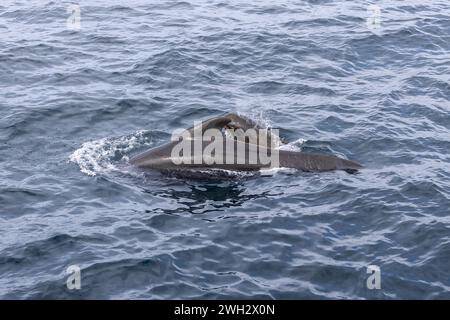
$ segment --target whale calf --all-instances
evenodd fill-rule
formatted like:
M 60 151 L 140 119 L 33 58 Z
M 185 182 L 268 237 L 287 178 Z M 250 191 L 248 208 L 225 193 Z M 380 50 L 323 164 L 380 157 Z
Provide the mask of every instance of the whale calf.
M 337 170 L 343 170 L 349 173 L 356 173 L 362 166 L 356 162 L 330 155 L 306 153 L 279 149 L 278 146 L 284 142 L 273 130 L 261 127 L 254 121 L 246 117 L 231 113 L 215 117 L 199 123 L 177 135 L 172 141 L 144 152 L 130 159 L 129 163 L 143 169 L 149 169 L 167 172 L 218 170 L 246 172 L 253 172 L 269 168 L 291 168 L 308 172 L 321 172 Z M 184 142 L 184 149 L 179 146 Z

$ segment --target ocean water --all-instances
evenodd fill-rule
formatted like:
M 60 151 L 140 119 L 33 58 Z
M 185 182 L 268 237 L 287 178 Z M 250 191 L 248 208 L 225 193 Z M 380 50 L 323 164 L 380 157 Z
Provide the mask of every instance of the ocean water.
M 1 0 L 0 15 L 0 299 L 191 299 L 195 298 L 330 299 L 450 299 L 450 4 L 447 0 L 363 1 L 245 1 L 239 0 L 159 1 L 23 1 Z M 245 176 L 230 180 L 182 179 L 151 172 L 144 174 L 126 164 L 132 155 L 168 141 L 174 129 L 192 126 L 194 121 L 232 111 L 241 113 L 279 129 L 292 149 L 336 155 L 357 161 L 367 167 L 354 176 L 344 172 L 310 173 L 278 171 L 269 176 Z M 81 288 L 69 290 L 67 267 L 79 266 Z M 368 289 L 369 265 L 379 266 L 381 289 Z

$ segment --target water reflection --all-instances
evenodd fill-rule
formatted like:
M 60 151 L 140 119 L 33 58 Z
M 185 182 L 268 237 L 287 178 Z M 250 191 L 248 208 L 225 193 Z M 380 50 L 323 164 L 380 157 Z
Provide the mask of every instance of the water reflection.
M 150 213 L 181 214 L 191 213 L 189 214 L 204 214 L 211 212 L 224 211 L 229 208 L 242 206 L 245 202 L 259 198 L 263 198 L 269 196 L 269 191 L 256 194 L 251 194 L 245 184 L 245 180 L 227 180 L 222 182 L 212 181 L 180 181 L 178 185 L 171 184 L 170 187 L 158 190 L 146 190 L 144 191 L 160 198 L 164 198 L 176 201 L 179 205 L 175 208 L 158 208 L 146 211 Z

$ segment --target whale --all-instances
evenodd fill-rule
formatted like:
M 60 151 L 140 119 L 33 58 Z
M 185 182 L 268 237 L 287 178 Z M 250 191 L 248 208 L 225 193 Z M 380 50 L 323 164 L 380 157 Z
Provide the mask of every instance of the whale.
M 279 149 L 279 146 L 288 143 L 271 129 L 261 126 L 255 121 L 247 117 L 233 113 L 228 113 L 223 115 L 211 118 L 196 124 L 192 127 L 184 130 L 169 142 L 136 155 L 129 160 L 130 164 L 143 170 L 155 170 L 168 173 L 197 172 L 207 173 L 220 171 L 233 172 L 257 172 L 265 169 L 278 168 L 288 168 L 306 172 L 323 172 L 341 170 L 350 173 L 355 173 L 364 167 L 358 163 L 332 155 L 319 154 Z M 183 150 L 179 151 L 181 141 L 191 143 Z M 267 158 L 277 159 L 268 163 Z M 207 135 L 211 132 L 215 132 L 215 136 Z M 215 147 L 210 148 L 214 141 Z M 246 135 L 251 131 L 253 135 Z

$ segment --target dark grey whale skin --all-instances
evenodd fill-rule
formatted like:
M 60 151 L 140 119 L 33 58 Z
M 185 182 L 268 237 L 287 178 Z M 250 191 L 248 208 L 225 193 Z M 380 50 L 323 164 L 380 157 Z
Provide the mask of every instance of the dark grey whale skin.
M 158 147 L 153 148 L 138 155 L 130 159 L 130 164 L 143 169 L 150 169 L 164 171 L 177 171 L 201 169 L 219 169 L 235 171 L 256 171 L 266 168 L 270 168 L 270 164 L 260 164 L 258 156 L 256 163 L 250 163 L 247 159 L 240 165 L 237 160 L 230 164 L 207 164 L 203 162 L 199 164 L 195 163 L 193 154 L 191 163 L 175 164 L 171 159 L 172 148 L 180 141 L 172 141 Z M 308 172 L 321 172 L 337 170 L 342 170 L 353 173 L 364 167 L 355 162 L 334 156 L 298 152 L 283 150 L 276 150 L 279 154 L 279 167 L 290 168 Z M 261 129 L 253 120 L 231 113 L 223 116 L 213 118 L 202 122 L 202 132 L 208 129 L 213 128 L 221 129 L 225 126 L 230 125 L 241 128 L 244 130 L 251 128 Z M 236 151 L 234 154 L 235 161 L 239 158 L 249 159 L 249 153 L 263 151 L 270 155 L 273 150 L 258 145 L 256 148 L 250 148 L 248 143 L 239 140 L 235 140 L 235 152 L 238 144 L 245 150 L 245 155 L 238 155 Z M 210 142 L 206 141 L 202 143 L 204 149 Z M 222 157 L 227 156 L 223 153 L 215 155 Z M 187 129 L 192 133 L 194 128 Z M 225 137 L 223 150 L 227 150 L 225 148 Z

